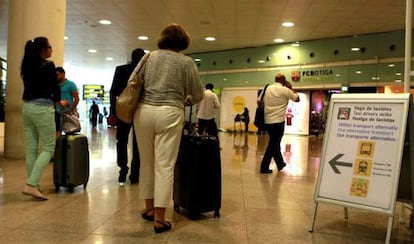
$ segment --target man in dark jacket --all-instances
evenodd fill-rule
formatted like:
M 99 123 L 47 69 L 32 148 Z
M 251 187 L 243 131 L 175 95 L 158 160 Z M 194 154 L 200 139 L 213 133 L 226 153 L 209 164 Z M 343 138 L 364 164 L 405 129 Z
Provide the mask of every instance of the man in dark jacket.
M 135 136 L 135 131 L 132 124 L 126 123 L 122 121 L 117 117 L 117 130 L 116 134 L 117 144 L 117 163 L 120 168 L 118 182 L 122 187 L 125 183 L 129 168 L 128 165 L 128 155 L 127 151 L 128 139 L 131 127 L 133 128 L 133 154 L 131 164 L 131 172 L 129 178 L 131 184 L 136 184 L 139 180 L 139 173 L 140 163 L 139 152 L 137 142 Z M 116 108 L 115 106 L 116 100 L 125 88 L 127 84 L 129 78 L 134 69 L 144 55 L 145 53 L 142 49 L 138 48 L 133 51 L 131 56 L 132 62 L 124 65 L 117 66 L 115 72 L 112 85 L 110 92 L 110 100 L 111 104 L 110 111 L 111 115 L 116 116 Z

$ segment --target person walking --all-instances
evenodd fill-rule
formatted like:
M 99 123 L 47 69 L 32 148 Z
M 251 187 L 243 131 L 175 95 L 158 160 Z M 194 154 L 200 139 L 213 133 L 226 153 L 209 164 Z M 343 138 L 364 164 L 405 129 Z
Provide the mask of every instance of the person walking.
M 215 120 L 216 114 L 215 110 L 220 108 L 220 103 L 217 95 L 213 91 L 214 86 L 211 82 L 205 85 L 205 94 L 203 100 L 198 103 L 196 107 L 197 109 L 198 126 L 198 130 L 200 134 L 206 133 L 210 135 L 218 137 L 218 132 L 217 125 Z
M 140 158 L 134 127 L 132 123 L 126 123 L 117 117 L 117 129 L 116 133 L 117 145 L 117 164 L 120 169 L 119 174 L 118 181 L 121 187 L 125 184 L 127 175 L 129 170 L 128 163 L 128 154 L 127 152 L 129 135 L 132 126 L 133 136 L 133 145 L 131 165 L 131 170 L 129 178 L 131 184 L 135 184 L 139 182 Z M 127 64 L 116 67 L 112 85 L 110 91 L 111 113 L 112 115 L 116 116 L 116 101 L 118 97 L 126 87 L 129 78 L 134 69 L 145 54 L 144 49 L 138 48 L 131 52 L 131 62 Z
M 79 98 L 78 89 L 74 82 L 67 79 L 63 67 L 57 67 L 55 70 L 58 83 L 60 87 L 61 95 L 62 100 L 68 101 L 68 106 L 63 107 L 57 104 L 55 113 L 56 131 L 56 138 L 59 138 L 61 134 L 61 118 L 63 113 L 72 113 L 77 112 L 77 106 L 79 102 Z
M 23 189 L 22 193 L 33 197 L 40 200 L 48 200 L 48 197 L 43 194 L 40 190 L 40 179 L 42 174 L 54 153 L 56 140 L 55 136 L 54 103 L 63 107 L 68 106 L 68 102 L 61 100 L 61 95 L 55 72 L 55 66 L 53 62 L 46 60 L 52 56 L 52 47 L 49 41 L 46 37 L 37 37 L 33 40 L 26 41 L 23 59 L 21 65 L 21 76 L 24 84 L 22 112 L 24 131 L 26 143 L 26 155 L 25 159 L 27 175 L 28 179 Z
M 92 105 L 91 105 L 89 113 L 90 113 L 92 125 L 94 127 L 98 126 L 97 125 L 99 112 L 99 107 L 94 100 L 93 102 L 92 100 Z
M 265 119 L 265 128 L 269 135 L 269 142 L 262 160 L 260 169 L 260 173 L 264 174 L 273 173 L 269 168 L 272 157 L 275 161 L 279 172 L 287 165 L 282 157 L 280 144 L 284 133 L 285 124 L 286 110 L 289 100 L 296 102 L 300 101 L 298 94 L 293 90 L 291 84 L 286 80 L 284 75 L 280 73 L 276 75 L 274 84 L 269 85 L 264 93 Z
M 134 72 L 138 72 L 140 66 L 144 65 L 138 75 L 145 81 L 142 94 L 133 121 L 136 131 L 136 136 L 140 153 L 141 164 L 139 193 L 141 198 L 145 199 L 145 208 L 142 212 L 142 218 L 153 222 L 154 233 L 161 233 L 172 228 L 171 222 L 165 220 L 165 209 L 170 205 L 174 175 L 175 164 L 177 159 L 184 121 L 184 104 L 190 103 L 195 104 L 202 100 L 204 93 L 197 68 L 192 58 L 180 53 L 189 46 L 190 40 L 188 33 L 180 24 L 170 24 L 162 31 L 157 43 L 159 49 L 152 52 L 143 57 Z

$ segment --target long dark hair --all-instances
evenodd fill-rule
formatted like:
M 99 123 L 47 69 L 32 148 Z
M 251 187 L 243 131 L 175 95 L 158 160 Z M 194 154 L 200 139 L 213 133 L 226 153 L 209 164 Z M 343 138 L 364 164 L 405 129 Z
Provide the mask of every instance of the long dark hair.
M 44 58 L 42 58 L 40 54 L 42 50 L 48 48 L 49 43 L 47 38 L 45 37 L 37 37 L 33 40 L 30 40 L 26 42 L 25 48 L 24 55 L 21 66 L 21 77 L 25 77 L 23 76 L 30 74 L 45 61 Z

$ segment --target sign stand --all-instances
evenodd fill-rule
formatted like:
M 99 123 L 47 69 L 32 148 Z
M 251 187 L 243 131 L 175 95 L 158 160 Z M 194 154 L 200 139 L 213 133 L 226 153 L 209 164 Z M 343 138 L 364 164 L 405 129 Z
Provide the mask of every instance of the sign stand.
M 344 207 L 344 217 L 348 218 L 348 207 L 372 211 L 388 215 L 386 239 L 385 244 L 390 241 L 400 176 L 401 163 L 403 156 L 404 141 L 407 127 L 408 112 L 412 105 L 410 94 L 334 94 L 331 99 L 328 120 L 322 149 L 320 166 L 314 196 L 313 215 L 309 231 L 313 232 L 315 224 L 317 211 L 319 202 L 339 205 Z M 411 148 L 414 148 L 414 143 L 410 143 Z M 409 157 L 414 159 L 414 154 Z

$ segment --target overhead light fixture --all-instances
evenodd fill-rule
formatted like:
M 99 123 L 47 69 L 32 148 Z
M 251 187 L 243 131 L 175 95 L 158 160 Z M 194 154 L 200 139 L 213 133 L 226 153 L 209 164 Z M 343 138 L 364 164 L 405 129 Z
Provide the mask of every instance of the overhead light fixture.
M 149 39 L 148 36 L 138 36 L 138 40 L 148 40 Z
M 211 41 L 215 41 L 217 39 L 215 37 L 209 36 L 210 37 L 205 37 L 205 40 L 211 42 Z
M 99 20 L 99 23 L 103 25 L 110 25 L 111 23 L 111 21 L 109 20 L 102 19 L 104 20 Z
M 88 52 L 93 53 L 97 53 L 97 50 L 95 49 L 89 49 Z
M 283 22 L 282 25 L 284 27 L 293 27 L 294 25 L 294 23 L 292 22 Z
M 401 83 L 403 81 L 400 79 L 398 79 L 394 81 L 397 83 Z
M 357 73 L 355 74 L 361 74 L 363 72 L 359 70 L 355 72 Z
M 199 62 L 203 60 L 199 58 L 195 58 L 194 60 L 195 62 Z
M 113 61 L 113 58 L 111 57 L 106 57 L 105 59 L 108 61 Z
M 291 46 L 298 47 L 300 46 L 300 42 L 294 42 L 296 43 L 292 43 Z
M 64 36 L 64 40 L 68 40 L 69 38 L 70 37 Z
M 397 72 L 396 74 L 397 76 L 401 76 L 403 74 L 401 72 Z
M 274 39 L 274 42 L 277 43 L 283 43 L 284 41 L 284 40 L 280 38 L 278 38 Z
M 355 52 L 359 52 L 361 49 L 358 47 L 353 47 L 352 46 L 351 51 Z
M 265 60 L 258 60 L 258 63 L 265 63 Z
M 389 64 L 388 67 L 395 67 L 395 64 Z

